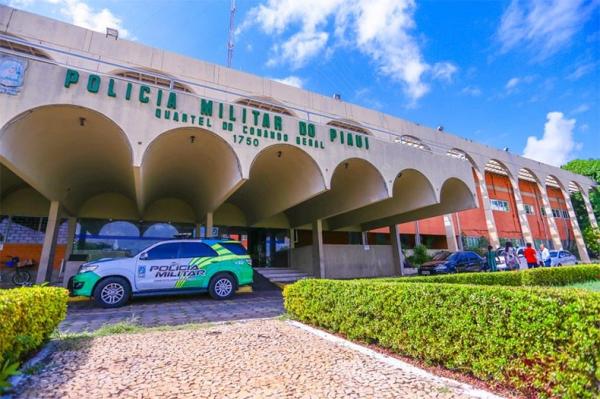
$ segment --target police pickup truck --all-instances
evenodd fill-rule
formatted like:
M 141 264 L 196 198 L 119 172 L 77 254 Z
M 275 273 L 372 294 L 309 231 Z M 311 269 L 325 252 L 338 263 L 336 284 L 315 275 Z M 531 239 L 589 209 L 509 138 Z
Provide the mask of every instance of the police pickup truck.
M 238 288 L 253 283 L 253 271 L 250 258 L 242 245 L 237 241 L 205 239 L 207 240 L 174 240 L 159 242 L 147 248 L 134 257 L 110 259 L 101 259 L 83 264 L 73 279 L 71 285 L 72 295 L 93 297 L 97 304 L 106 308 L 113 308 L 125 305 L 132 296 L 144 296 L 194 292 L 208 292 L 214 299 L 226 299 L 232 297 Z

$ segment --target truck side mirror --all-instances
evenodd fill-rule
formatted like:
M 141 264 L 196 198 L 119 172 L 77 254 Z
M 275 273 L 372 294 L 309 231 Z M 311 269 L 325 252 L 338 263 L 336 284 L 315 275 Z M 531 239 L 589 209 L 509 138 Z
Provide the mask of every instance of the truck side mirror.
M 140 254 L 139 259 L 142 260 L 146 260 L 148 257 L 148 253 L 146 252 L 144 252 Z

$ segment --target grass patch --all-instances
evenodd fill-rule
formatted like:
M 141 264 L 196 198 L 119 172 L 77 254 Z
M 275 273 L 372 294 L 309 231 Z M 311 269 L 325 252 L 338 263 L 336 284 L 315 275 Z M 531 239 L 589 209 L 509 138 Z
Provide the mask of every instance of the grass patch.
M 600 292 L 600 280 L 596 280 L 594 281 L 590 281 L 582 283 L 573 284 L 565 287 L 563 288 L 574 288 L 587 290 L 596 292 Z
M 58 345 L 57 350 L 79 350 L 85 348 L 90 341 L 96 338 L 112 335 L 123 334 L 135 334 L 157 332 L 162 332 L 188 330 L 196 330 L 209 328 L 214 326 L 214 323 L 192 323 L 177 325 L 170 325 L 151 327 L 142 326 L 138 324 L 137 318 L 132 317 L 128 320 L 112 324 L 107 324 L 92 332 L 87 331 L 76 333 L 55 331 L 51 338 L 57 341 Z

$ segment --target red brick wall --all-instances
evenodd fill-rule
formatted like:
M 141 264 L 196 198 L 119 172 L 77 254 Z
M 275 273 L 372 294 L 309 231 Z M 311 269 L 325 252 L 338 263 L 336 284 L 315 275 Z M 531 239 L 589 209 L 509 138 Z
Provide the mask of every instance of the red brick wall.
M 516 204 L 514 200 L 514 193 L 508 177 L 486 172 L 485 177 L 490 200 L 495 199 L 507 201 L 509 205 L 509 212 L 499 211 L 493 211 L 494 218 L 496 223 L 496 227 L 500 238 L 513 238 L 518 239 L 522 238 L 522 234 L 516 208 Z

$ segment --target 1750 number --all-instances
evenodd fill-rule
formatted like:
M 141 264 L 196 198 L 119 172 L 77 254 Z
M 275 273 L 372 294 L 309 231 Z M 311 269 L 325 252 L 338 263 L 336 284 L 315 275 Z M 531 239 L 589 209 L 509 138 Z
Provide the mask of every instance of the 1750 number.
M 258 138 L 254 138 L 240 135 L 233 135 L 233 139 L 235 143 L 239 144 L 243 144 L 244 143 L 249 146 L 253 146 L 257 147 L 259 145 L 259 141 Z

